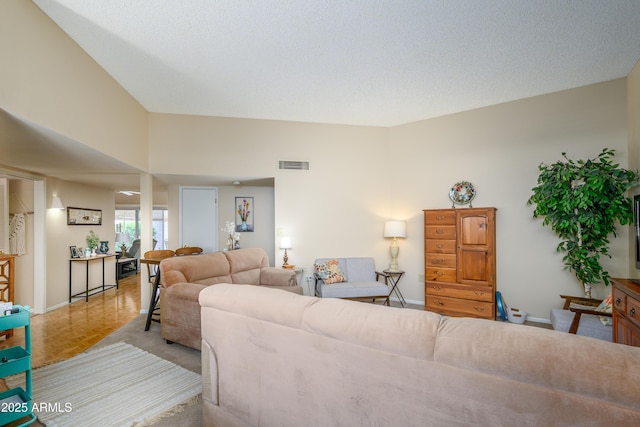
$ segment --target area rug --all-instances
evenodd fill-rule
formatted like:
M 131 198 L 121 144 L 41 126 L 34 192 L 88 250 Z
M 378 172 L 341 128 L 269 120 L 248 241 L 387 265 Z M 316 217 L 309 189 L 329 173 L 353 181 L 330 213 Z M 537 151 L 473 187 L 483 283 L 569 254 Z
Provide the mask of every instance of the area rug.
M 48 427 L 89 426 L 145 426 L 168 414 L 197 397 L 202 388 L 200 375 L 129 344 L 119 342 L 80 354 L 74 357 L 33 371 L 33 400 L 38 420 Z M 5 379 L 9 387 L 24 386 L 24 374 Z M 37 410 L 40 405 L 44 411 Z

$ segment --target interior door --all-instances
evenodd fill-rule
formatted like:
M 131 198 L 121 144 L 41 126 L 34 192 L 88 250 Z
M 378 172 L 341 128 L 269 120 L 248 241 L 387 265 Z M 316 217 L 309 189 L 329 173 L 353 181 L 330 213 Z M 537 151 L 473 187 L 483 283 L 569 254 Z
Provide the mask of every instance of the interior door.
M 197 246 L 203 248 L 204 252 L 214 252 L 218 250 L 218 240 L 217 231 L 218 227 L 217 208 L 217 188 L 213 187 L 180 187 L 180 246 Z

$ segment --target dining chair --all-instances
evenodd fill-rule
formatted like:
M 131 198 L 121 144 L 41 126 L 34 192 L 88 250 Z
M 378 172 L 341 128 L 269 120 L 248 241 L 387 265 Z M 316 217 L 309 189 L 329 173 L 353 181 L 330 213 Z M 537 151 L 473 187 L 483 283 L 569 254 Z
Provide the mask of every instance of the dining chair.
M 160 306 L 159 305 L 160 292 L 159 288 L 160 280 L 160 275 L 159 264 L 161 260 L 175 256 L 176 256 L 175 252 L 171 250 L 153 250 L 145 252 L 144 257 L 141 261 L 147 265 L 149 280 L 153 285 L 149 310 L 145 327 L 145 331 L 149 330 L 151 321 L 160 322 L 159 315 Z

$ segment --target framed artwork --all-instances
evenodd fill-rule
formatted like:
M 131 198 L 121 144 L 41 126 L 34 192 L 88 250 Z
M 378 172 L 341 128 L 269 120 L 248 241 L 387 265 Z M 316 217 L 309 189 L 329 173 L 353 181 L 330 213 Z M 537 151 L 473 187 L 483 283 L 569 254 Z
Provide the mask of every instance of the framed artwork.
M 91 209 L 71 207 L 67 207 L 67 225 L 102 225 L 102 210 Z
M 70 246 L 70 257 L 73 258 L 80 258 L 81 256 L 79 251 L 77 247 L 75 246 Z
M 235 197 L 235 223 L 236 225 L 235 232 L 254 232 L 254 197 Z

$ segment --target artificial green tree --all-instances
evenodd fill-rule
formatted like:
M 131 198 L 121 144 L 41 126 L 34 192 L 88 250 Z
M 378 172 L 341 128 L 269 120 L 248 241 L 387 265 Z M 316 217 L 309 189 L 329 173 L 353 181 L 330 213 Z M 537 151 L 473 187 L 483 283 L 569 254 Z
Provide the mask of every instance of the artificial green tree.
M 610 274 L 601 266 L 600 256 L 609 256 L 609 236 L 617 237 L 616 224 L 625 225 L 633 221 L 633 209 L 632 200 L 626 196 L 627 191 L 639 183 L 639 173 L 621 168 L 610 160 L 615 154 L 615 150 L 606 148 L 594 159 L 573 161 L 563 152 L 564 161 L 559 161 L 550 165 L 541 164 L 539 168 L 540 174 L 532 195 L 528 201 L 528 205 L 535 204 L 534 217 L 544 217 L 543 226 L 548 225 L 562 239 L 555 250 L 564 253 L 563 260 L 565 267 L 574 273 L 583 286 L 586 297 L 590 297 L 592 285 L 600 283 L 609 284 Z

